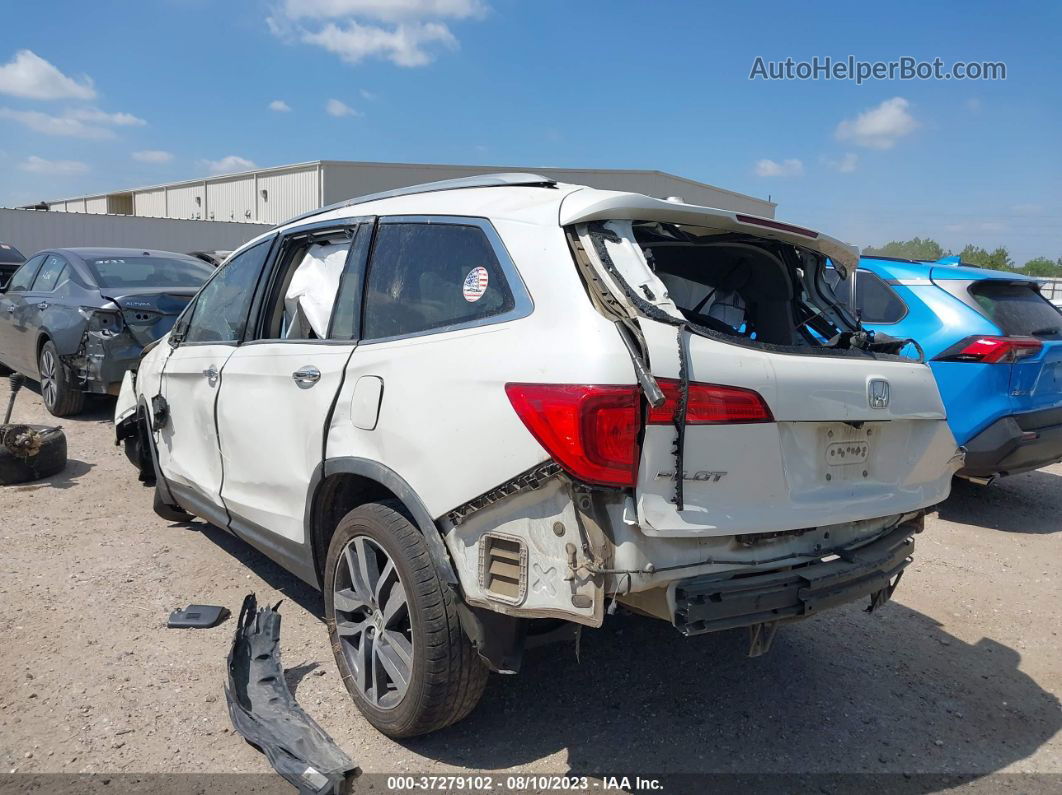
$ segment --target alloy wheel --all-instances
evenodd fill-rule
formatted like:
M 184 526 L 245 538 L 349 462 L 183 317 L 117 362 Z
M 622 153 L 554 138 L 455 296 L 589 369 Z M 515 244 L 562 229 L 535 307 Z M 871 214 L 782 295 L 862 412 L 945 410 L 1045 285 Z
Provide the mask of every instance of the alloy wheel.
M 56 379 L 56 362 L 55 357 L 49 348 L 45 347 L 41 354 L 39 363 L 41 390 L 46 406 L 50 408 L 55 406 L 56 402 L 58 387 Z
M 393 560 L 381 546 L 367 536 L 356 536 L 349 541 L 337 563 L 333 590 L 336 630 L 342 650 L 358 690 L 368 703 L 379 709 L 394 709 L 404 696 L 411 680 L 413 664 L 413 640 L 407 595 Z

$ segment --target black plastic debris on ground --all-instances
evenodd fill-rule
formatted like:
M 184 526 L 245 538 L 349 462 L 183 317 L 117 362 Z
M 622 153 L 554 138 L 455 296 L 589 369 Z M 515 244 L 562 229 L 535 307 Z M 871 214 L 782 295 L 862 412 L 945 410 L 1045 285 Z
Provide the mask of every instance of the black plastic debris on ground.
M 229 614 L 228 609 L 222 606 L 190 604 L 187 608 L 172 611 L 167 622 L 167 628 L 211 628 L 219 624 L 227 618 Z
M 263 752 L 275 770 L 302 793 L 317 795 L 340 795 L 350 792 L 352 781 L 361 771 L 330 737 L 297 703 L 286 685 L 280 658 L 279 643 L 281 617 L 276 607 L 258 609 L 255 594 L 249 594 L 243 602 L 233 643 L 228 658 L 228 669 L 225 693 L 232 722 L 236 730 L 251 744 Z

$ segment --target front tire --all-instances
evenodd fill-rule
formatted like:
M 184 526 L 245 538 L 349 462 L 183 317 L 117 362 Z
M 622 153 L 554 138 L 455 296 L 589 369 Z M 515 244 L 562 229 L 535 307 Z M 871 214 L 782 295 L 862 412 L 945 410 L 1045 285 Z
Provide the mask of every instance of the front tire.
M 68 371 L 60 359 L 54 344 L 49 339 L 43 345 L 38 356 L 38 371 L 40 378 L 41 393 L 46 408 L 53 416 L 64 417 L 75 415 L 83 410 L 85 395 L 71 382 Z
M 399 501 L 390 500 L 358 506 L 341 520 L 330 543 L 326 560 L 324 593 L 327 624 L 336 661 L 345 684 L 360 711 L 372 725 L 389 737 L 402 738 L 430 733 L 463 719 L 476 706 L 486 685 L 488 671 L 461 629 L 453 592 L 439 579 L 422 533 L 408 520 Z

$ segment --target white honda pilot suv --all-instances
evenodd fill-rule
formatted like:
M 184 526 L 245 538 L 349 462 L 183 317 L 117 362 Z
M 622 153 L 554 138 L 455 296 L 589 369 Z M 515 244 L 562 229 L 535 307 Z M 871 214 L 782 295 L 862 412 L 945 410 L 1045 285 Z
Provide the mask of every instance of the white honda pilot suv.
M 929 367 L 897 354 L 905 342 L 865 333 L 834 297 L 823 276 L 828 264 L 844 278 L 857 261 L 856 250 L 817 232 L 768 219 L 634 194 L 563 184 L 532 174 L 495 175 L 412 187 L 345 202 L 296 219 L 251 241 L 226 261 L 124 384 L 116 411 L 117 434 L 155 492 L 156 511 L 173 521 L 193 514 L 234 533 L 324 593 L 327 623 L 338 667 L 356 704 L 375 727 L 395 738 L 431 732 L 467 716 L 483 692 L 488 671 L 515 672 L 526 644 L 600 625 L 615 605 L 672 623 L 685 636 L 748 626 L 751 655 L 765 652 L 777 626 L 865 596 L 873 610 L 888 600 L 910 558 L 924 509 L 944 499 L 961 460 Z

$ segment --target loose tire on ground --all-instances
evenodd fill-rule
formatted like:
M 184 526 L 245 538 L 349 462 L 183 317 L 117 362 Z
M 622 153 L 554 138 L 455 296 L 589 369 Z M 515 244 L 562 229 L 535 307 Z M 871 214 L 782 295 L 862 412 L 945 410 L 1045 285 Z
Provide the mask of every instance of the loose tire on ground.
M 41 348 L 38 358 L 38 370 L 43 401 L 48 411 L 54 416 L 63 417 L 75 415 L 81 412 L 84 405 L 85 395 L 70 378 L 67 368 L 62 364 L 55 345 L 48 339 Z
M 439 579 L 422 533 L 408 518 L 400 502 L 391 500 L 359 506 L 340 520 L 326 557 L 324 593 L 326 618 L 333 649 L 343 681 L 362 714 L 376 729 L 393 738 L 411 737 L 432 732 L 459 721 L 471 712 L 483 693 L 489 672 L 470 644 L 460 625 L 453 592 Z M 377 583 L 392 583 L 386 602 L 393 598 L 394 574 L 384 576 L 390 559 L 405 597 L 407 621 L 403 631 L 412 641 L 411 664 L 405 689 L 398 702 L 380 706 L 359 688 L 358 676 L 347 655 L 358 656 L 349 637 L 363 615 L 370 624 L 374 609 L 382 626 L 377 637 L 387 635 L 387 604 L 367 608 L 365 612 L 345 610 L 357 601 L 350 598 L 353 586 L 344 588 L 348 581 L 348 545 L 357 559 L 357 548 L 375 550 L 373 560 L 384 561 Z M 340 585 L 341 608 L 337 614 L 337 581 Z M 342 634 L 336 623 L 342 623 Z
M 40 433 L 40 446 L 35 455 L 29 456 L 22 456 L 13 452 L 4 444 L 0 442 L 0 485 L 8 485 L 40 479 L 57 473 L 66 467 L 67 459 L 67 444 L 65 435 L 60 428 L 45 426 L 31 425 L 27 427 Z M 12 426 L 0 426 L 1 430 Z

